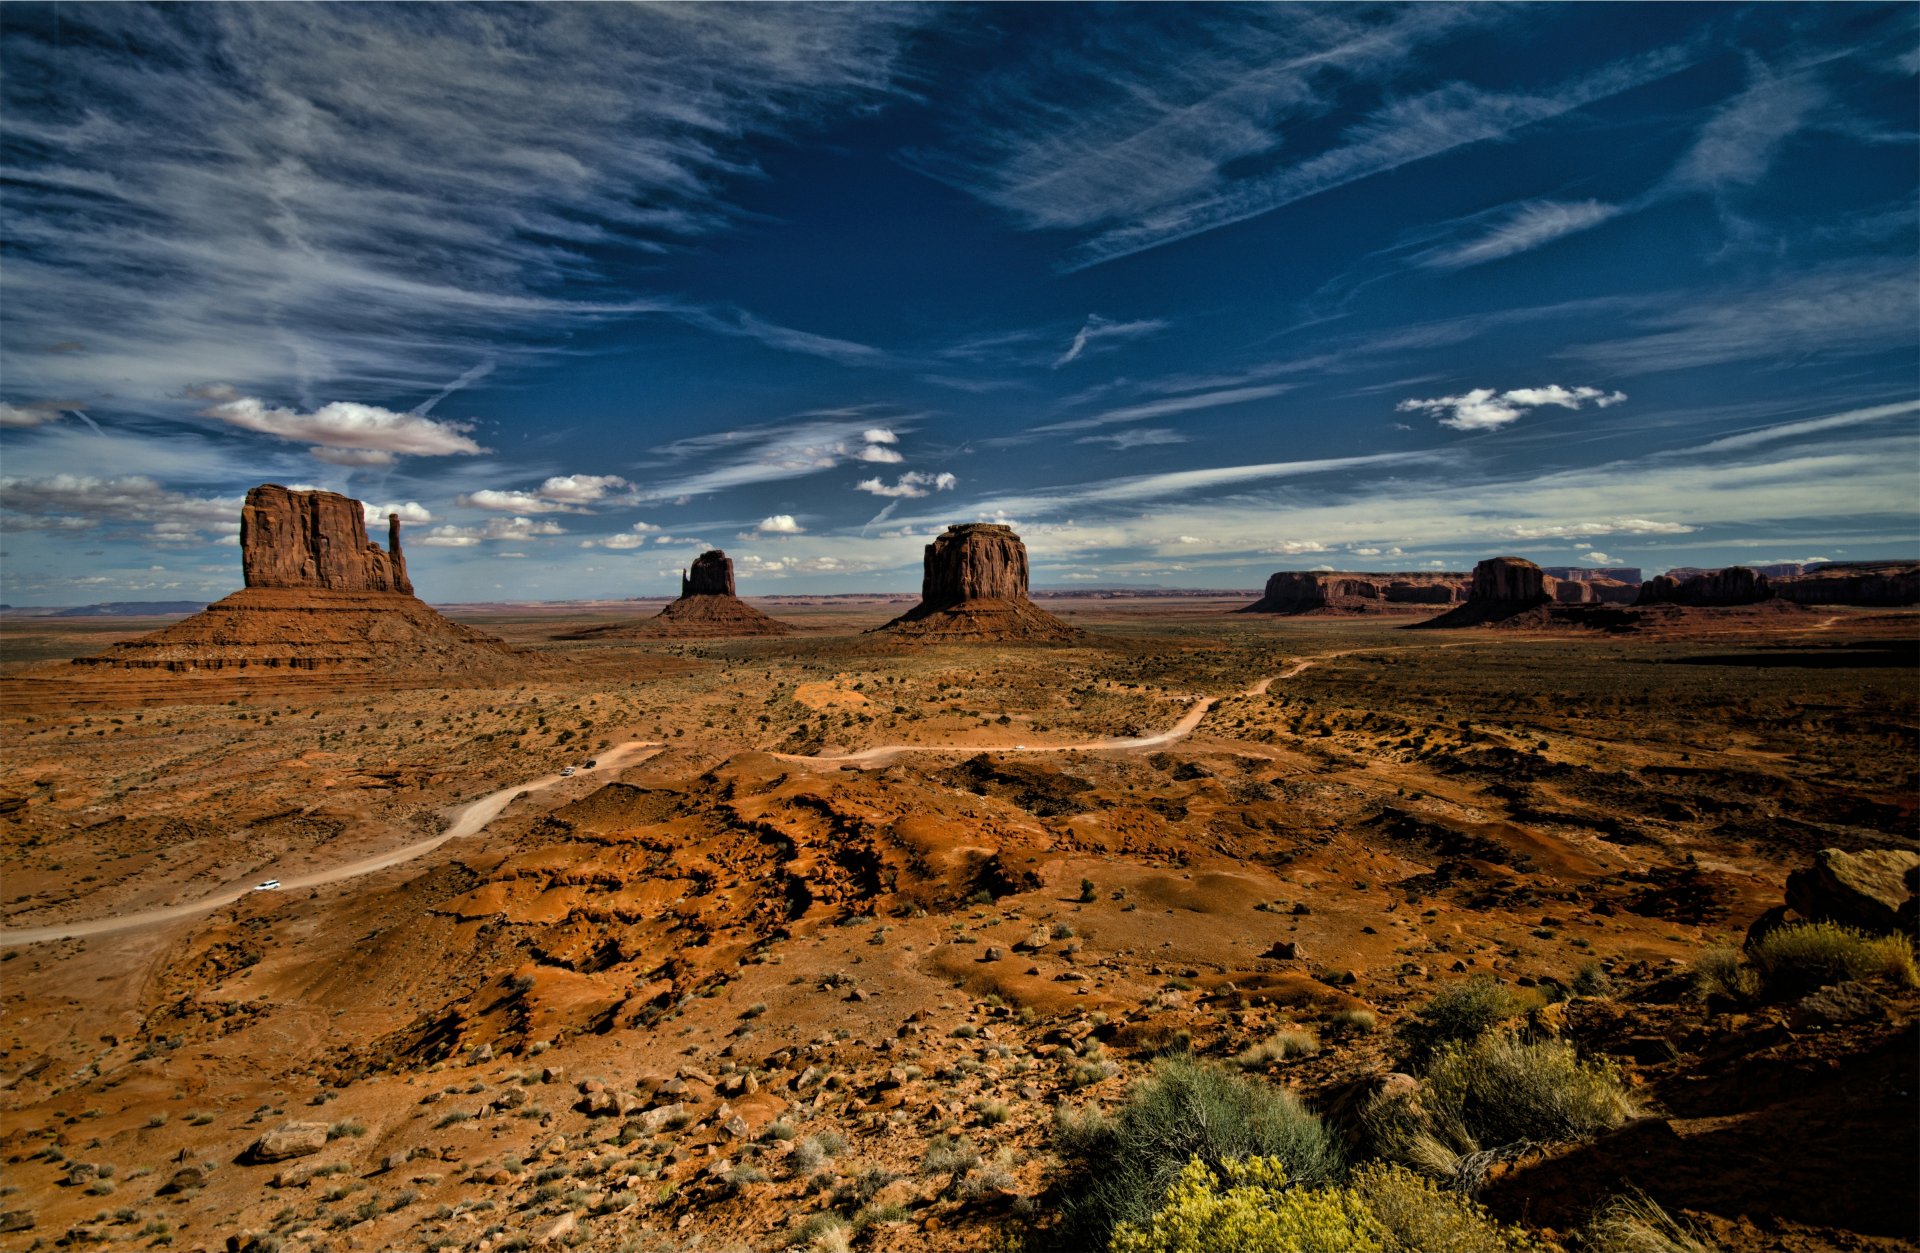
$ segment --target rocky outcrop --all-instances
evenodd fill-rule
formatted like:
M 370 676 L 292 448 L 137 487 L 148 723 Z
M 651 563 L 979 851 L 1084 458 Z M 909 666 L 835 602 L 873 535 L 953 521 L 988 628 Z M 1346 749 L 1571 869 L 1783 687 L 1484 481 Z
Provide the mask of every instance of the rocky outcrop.
M 261 1135 L 249 1148 L 249 1157 L 256 1163 L 271 1163 L 312 1154 L 324 1149 L 328 1141 L 327 1124 L 320 1122 L 287 1122 Z
M 1887 562 L 1835 563 L 1813 566 L 1797 576 L 1772 580 L 1773 591 L 1781 598 L 1804 605 L 1849 605 L 1875 607 L 1896 607 L 1920 604 L 1920 562 Z
M 1518 557 L 1505 556 L 1481 560 L 1473 571 L 1466 603 L 1418 626 L 1443 629 L 1494 624 L 1539 610 L 1553 603 L 1558 585 L 1534 563 Z
M 1330 616 L 1376 613 L 1416 612 L 1425 606 L 1454 604 L 1464 601 L 1470 577 L 1463 573 L 1392 573 L 1301 571 L 1280 571 L 1270 576 L 1260 600 L 1236 612 L 1294 615 L 1310 614 Z
M 294 490 L 268 483 L 248 491 L 241 515 L 241 542 L 244 585 L 248 588 L 306 588 L 339 591 L 413 594 L 400 545 L 399 516 L 389 514 L 389 544 L 385 551 L 368 539 L 362 502 L 331 492 Z
M 1669 574 L 1657 576 L 1643 584 L 1635 603 L 1639 605 L 1676 604 L 1694 607 L 1715 607 L 1754 604 L 1772 598 L 1773 591 L 1767 577 L 1745 567 L 1736 566 L 1679 580 Z
M 658 615 L 636 622 L 618 622 L 557 634 L 551 638 L 562 640 L 599 640 L 665 638 L 705 638 L 786 635 L 795 629 L 791 624 L 775 619 L 742 600 L 735 593 L 733 562 L 721 549 L 704 551 L 681 576 L 681 598 L 667 605 Z
M 734 597 L 736 593 L 732 560 L 720 549 L 705 551 L 697 557 L 688 570 L 683 572 L 681 583 L 681 599 L 703 595 Z
M 429 671 L 448 673 L 494 668 L 520 655 L 501 641 L 448 619 L 414 597 L 401 550 L 398 517 L 390 516 L 388 549 L 367 541 L 362 503 L 335 493 L 295 491 L 269 483 L 249 491 L 241 518 L 241 555 L 245 588 L 154 634 L 116 644 L 100 655 L 74 659 L 77 666 L 190 673 L 248 670 L 296 672 Z
M 914 609 L 875 630 L 905 637 L 933 640 L 1066 640 L 1078 637 L 1081 632 L 1035 606 L 1028 595 L 1029 566 L 1024 544 L 1012 530 L 1003 524 L 953 524 L 924 549 L 922 600 Z
M 1909 850 L 1869 849 L 1851 853 L 1833 848 L 1818 851 L 1811 866 L 1789 873 L 1786 888 L 1786 905 L 1803 919 L 1831 921 L 1873 932 L 1912 931 L 1915 914 L 1915 888 L 1920 879 L 1920 854 Z

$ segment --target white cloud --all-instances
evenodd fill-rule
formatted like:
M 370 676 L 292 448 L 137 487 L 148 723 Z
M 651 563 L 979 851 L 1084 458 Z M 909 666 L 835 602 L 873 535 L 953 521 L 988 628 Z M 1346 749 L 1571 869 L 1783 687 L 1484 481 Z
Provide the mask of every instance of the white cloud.
M 161 543 L 212 542 L 218 534 L 237 533 L 242 498 L 193 496 L 164 487 L 150 476 L 136 475 L 109 477 L 60 474 L 37 478 L 0 477 L 0 508 L 5 514 L 5 530 L 83 530 L 112 522 L 143 527 L 142 538 Z
M 1161 428 L 1150 428 L 1138 430 L 1129 430 L 1101 435 L 1084 436 L 1074 442 L 1085 444 L 1096 443 L 1109 443 L 1117 450 L 1123 451 L 1137 447 L 1163 446 L 1188 442 L 1187 437 L 1173 430 Z
M 410 501 L 402 503 L 391 503 L 383 505 L 375 505 L 369 502 L 362 502 L 367 524 L 371 527 L 386 526 L 389 514 L 397 514 L 404 523 L 422 524 L 433 521 L 433 515 L 427 508 L 416 502 Z
M 0 402 L 0 428 L 19 429 L 40 426 L 59 420 L 64 409 L 73 407 L 58 401 L 41 401 L 24 404 Z
M 1623 207 L 1594 200 L 1575 202 L 1537 201 L 1514 206 L 1504 222 L 1499 223 L 1474 240 L 1425 252 L 1418 262 L 1427 267 L 1453 269 L 1464 268 L 1528 251 L 1553 241 L 1594 227 L 1624 213 Z
M 904 462 L 904 456 L 891 448 L 877 444 L 868 444 L 857 454 L 857 459 L 862 462 L 884 464 L 898 464 Z
M 800 534 L 806 529 L 790 514 L 777 514 L 764 518 L 757 524 L 755 531 L 761 534 Z
M 527 517 L 518 516 L 508 519 L 491 519 L 477 527 L 446 525 L 436 527 L 420 540 L 421 544 L 438 547 L 472 547 L 484 541 L 512 540 L 517 541 L 565 534 L 565 529 L 550 521 L 535 521 Z
M 1398 412 L 1422 411 L 1447 415 L 1440 418 L 1440 425 L 1459 430 L 1492 430 L 1508 425 L 1522 417 L 1528 409 L 1544 406 L 1578 409 L 1590 403 L 1597 408 L 1606 408 L 1626 400 L 1626 394 L 1584 386 L 1568 388 L 1556 384 L 1541 387 L 1521 388 L 1497 393 L 1491 388 L 1474 389 L 1466 393 L 1429 399 L 1406 399 L 1395 406 Z
M 547 513 L 568 511 L 568 507 L 562 503 L 544 500 L 535 493 L 527 491 L 484 489 L 460 495 L 455 500 L 463 506 L 508 513 Z
M 229 386 L 211 386 L 197 389 L 198 397 L 216 401 L 199 413 L 235 427 L 293 442 L 311 443 L 321 449 L 392 455 L 475 455 L 485 451 L 465 433 L 473 429 L 470 423 L 446 422 L 411 413 L 398 413 L 381 407 L 351 402 L 332 402 L 310 412 L 269 405 L 255 397 L 237 395 Z
M 530 490 L 504 490 L 484 489 L 461 495 L 456 500 L 462 505 L 499 512 L 528 513 L 589 512 L 586 506 L 603 501 L 613 489 L 631 486 L 626 479 L 611 475 L 576 475 L 550 476 L 537 488 Z
M 891 445 L 898 443 L 898 436 L 888 428 L 867 428 L 862 433 L 862 439 L 869 444 L 886 444 Z
M 627 531 L 599 539 L 587 539 L 580 542 L 582 548 L 603 548 L 613 550 L 629 550 L 641 547 L 648 542 L 647 537 L 659 533 L 659 527 L 640 520 Z M 669 538 L 661 535 L 661 541 Z
M 1263 554 L 1288 556 L 1329 551 L 1327 545 L 1312 540 L 1288 540 L 1269 545 L 1259 550 Z
M 629 486 L 628 481 L 620 476 L 574 474 L 546 478 L 537 492 L 543 498 L 569 504 L 587 504 L 599 501 L 612 490 Z
M 863 480 L 855 485 L 856 490 L 883 497 L 911 499 L 927 496 L 930 492 L 950 490 L 957 485 L 957 476 L 947 472 L 932 474 L 917 472 L 907 472 L 899 477 L 891 486 L 878 477 Z
M 1157 333 L 1168 325 L 1164 320 L 1146 319 L 1127 322 L 1113 321 L 1091 313 L 1073 339 L 1067 350 L 1053 362 L 1053 368 L 1058 369 L 1079 359 L 1090 351 L 1098 351 L 1103 347 L 1113 347 L 1117 344 Z
M 1583 560 L 1596 565 L 1605 566 L 1612 566 L 1617 559 L 1607 554 L 1596 550 L 1583 553 Z
M 1692 533 L 1696 528 L 1685 524 L 1638 518 L 1616 518 L 1584 522 L 1538 521 L 1494 527 L 1489 533 L 1495 537 L 1520 540 L 1570 539 L 1578 541 L 1597 536 L 1621 534 L 1636 535 L 1675 535 Z

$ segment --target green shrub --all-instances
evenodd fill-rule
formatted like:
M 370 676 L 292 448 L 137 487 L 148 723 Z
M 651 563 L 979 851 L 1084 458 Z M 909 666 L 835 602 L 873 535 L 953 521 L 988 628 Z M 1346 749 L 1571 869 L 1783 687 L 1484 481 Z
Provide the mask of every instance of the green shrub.
M 1527 1141 L 1547 1142 L 1579 1139 L 1623 1123 L 1634 1111 L 1616 1068 L 1604 1061 L 1584 1061 L 1570 1044 L 1553 1040 L 1529 1044 L 1508 1033 L 1484 1035 L 1469 1043 L 1451 1043 L 1434 1056 L 1417 1092 L 1370 1106 L 1363 1117 L 1378 1152 L 1384 1157 L 1436 1174 L 1452 1174 L 1460 1169 L 1460 1157 Z
M 1417 1012 L 1414 1019 L 1401 1023 L 1398 1030 L 1414 1064 L 1419 1065 L 1449 1043 L 1472 1041 L 1520 1011 L 1521 1003 L 1512 990 L 1492 976 L 1476 975 L 1437 991 Z
M 1693 982 L 1697 994 L 1704 1000 L 1717 997 L 1735 1001 L 1746 1001 L 1756 996 L 1759 990 L 1759 981 L 1756 973 L 1745 965 L 1740 950 L 1731 946 L 1715 946 L 1702 951 L 1696 958 L 1692 967 Z
M 1385 1233 L 1385 1248 L 1391 1253 L 1532 1253 L 1542 1247 L 1518 1228 L 1504 1228 L 1464 1195 L 1444 1189 L 1429 1178 L 1397 1165 L 1370 1163 L 1353 1171 L 1349 1189 L 1361 1200 Z
M 1670 1216 L 1657 1204 L 1642 1194 L 1615 1196 L 1598 1209 L 1580 1233 L 1580 1247 L 1588 1253 L 1714 1253 L 1713 1249 L 1699 1240 L 1685 1227 Z
M 1104 1246 L 1117 1223 L 1146 1223 L 1190 1160 L 1198 1158 L 1209 1169 L 1222 1169 L 1227 1161 L 1247 1157 L 1276 1158 L 1301 1184 L 1332 1180 L 1342 1165 L 1333 1137 L 1290 1091 L 1176 1054 L 1158 1061 L 1152 1074 L 1135 1087 L 1127 1104 L 1110 1118 L 1093 1111 L 1079 1116 L 1064 1111 L 1056 1118 L 1055 1141 L 1073 1176 L 1066 1187 L 1061 1230 L 1066 1247 L 1093 1248 Z
M 1900 935 L 1872 936 L 1855 929 L 1824 921 L 1784 926 L 1766 934 L 1751 947 L 1748 957 L 1770 997 L 1793 996 L 1837 982 L 1883 977 L 1909 988 L 1920 984 L 1912 943 Z

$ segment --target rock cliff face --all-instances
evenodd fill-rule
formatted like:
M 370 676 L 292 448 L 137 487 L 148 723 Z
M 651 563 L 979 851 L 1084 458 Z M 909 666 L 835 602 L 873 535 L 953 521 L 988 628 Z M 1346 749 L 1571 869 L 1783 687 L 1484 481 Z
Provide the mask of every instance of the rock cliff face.
M 1065 640 L 1077 637 L 1081 632 L 1036 607 L 1028 596 L 1029 565 L 1024 544 L 1008 526 L 993 524 L 954 524 L 925 548 L 922 599 L 914 609 L 877 630 L 904 636 L 940 640 Z
M 736 595 L 732 560 L 720 549 L 704 551 L 682 575 L 681 599 L 693 596 L 712 595 L 732 597 Z
M 389 545 L 386 551 L 368 540 L 362 503 L 328 491 L 295 491 L 272 483 L 249 490 L 241 516 L 241 541 L 244 584 L 247 588 L 306 588 L 356 592 L 392 592 L 413 594 L 400 545 L 400 524 L 397 515 L 389 515 Z
M 362 502 L 333 493 L 293 491 L 271 483 L 249 491 L 240 521 L 244 589 L 154 634 L 117 644 L 98 656 L 75 659 L 75 664 L 113 669 L 170 671 L 180 673 L 237 671 L 336 672 L 428 671 L 468 673 L 518 664 L 523 657 L 501 641 L 447 619 L 413 596 L 400 547 L 398 518 L 390 515 L 387 550 L 367 540 Z
M 737 597 L 732 561 L 722 550 L 706 550 L 682 573 L 681 596 L 653 617 L 636 622 L 618 622 L 555 635 L 554 639 L 571 640 L 669 638 L 702 638 L 788 635 L 794 628 L 790 624 L 771 617 Z
M 1547 576 L 1562 581 L 1616 581 L 1637 586 L 1644 581 L 1641 567 L 1597 567 L 1547 566 L 1542 569 Z
M 1417 625 L 1423 627 L 1452 628 L 1494 624 L 1532 613 L 1552 604 L 1561 585 L 1534 563 L 1518 557 L 1505 556 L 1481 560 L 1472 573 L 1466 602 L 1438 617 Z
M 1837 563 L 1812 567 L 1797 577 L 1773 580 L 1772 585 L 1776 596 L 1801 604 L 1890 607 L 1920 604 L 1920 562 L 1886 562 L 1882 563 Z
M 1281 571 L 1270 576 L 1260 600 L 1236 612 L 1253 613 L 1339 615 L 1378 613 L 1415 612 L 1426 606 L 1458 603 L 1465 598 L 1470 577 L 1463 573 L 1405 573 Z
M 1599 604 L 1630 605 L 1636 602 L 1640 587 L 1623 581 L 1596 578 L 1592 579 L 1555 579 L 1554 599 L 1557 604 Z
M 1769 580 L 1751 569 L 1736 566 L 1679 580 L 1669 575 L 1657 576 L 1643 585 L 1635 602 L 1640 606 L 1666 603 L 1697 607 L 1714 607 L 1752 604 L 1771 599 L 1773 592 Z

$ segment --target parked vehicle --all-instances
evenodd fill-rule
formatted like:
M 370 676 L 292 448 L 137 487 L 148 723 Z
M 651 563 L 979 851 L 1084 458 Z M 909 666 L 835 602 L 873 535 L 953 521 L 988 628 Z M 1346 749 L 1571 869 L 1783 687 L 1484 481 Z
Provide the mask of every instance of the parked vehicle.
M 280 880 L 276 879 L 270 879 L 260 883 L 255 886 L 254 891 L 268 891 L 280 889 L 282 885 Z
M 572 777 L 576 772 L 575 767 L 570 765 L 563 768 L 561 772 L 562 777 Z

